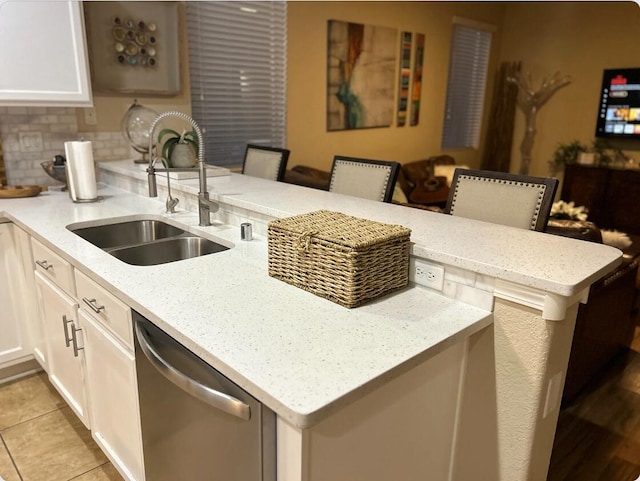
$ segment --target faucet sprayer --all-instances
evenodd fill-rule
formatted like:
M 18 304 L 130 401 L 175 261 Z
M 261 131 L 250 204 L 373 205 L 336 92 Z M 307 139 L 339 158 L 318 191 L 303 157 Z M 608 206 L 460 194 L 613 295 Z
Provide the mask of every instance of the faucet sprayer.
M 148 171 L 149 193 L 149 197 L 157 197 L 157 191 L 156 172 L 166 172 L 168 177 L 170 171 L 177 172 L 185 172 L 198 171 L 199 175 L 199 191 L 198 195 L 199 215 L 199 226 L 211 226 L 210 212 L 217 212 L 220 206 L 209 199 L 209 194 L 207 190 L 207 180 L 205 158 L 205 146 L 201 130 L 193 118 L 186 114 L 176 111 L 169 111 L 163 113 L 156 117 L 151 126 L 149 133 L 149 153 L 152 154 L 154 133 L 157 124 L 162 120 L 169 117 L 176 117 L 188 121 L 192 126 L 198 140 L 198 168 L 178 168 L 174 169 L 162 168 L 155 168 L 155 163 L 158 158 L 150 154 Z

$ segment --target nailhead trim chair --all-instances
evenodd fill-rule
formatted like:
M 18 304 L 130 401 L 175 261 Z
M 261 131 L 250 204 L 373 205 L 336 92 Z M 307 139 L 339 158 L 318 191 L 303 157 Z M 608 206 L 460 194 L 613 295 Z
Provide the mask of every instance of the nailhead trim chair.
M 266 179 L 280 181 L 283 179 L 290 151 L 285 149 L 248 144 L 245 154 L 242 170 L 243 174 Z
M 557 179 L 536 177 L 489 171 L 462 169 L 456 169 L 450 190 L 445 212 L 451 215 L 464 217 L 499 224 L 539 231 L 543 231 L 546 226 L 555 194 L 559 183 Z
M 398 162 L 381 161 L 335 156 L 331 171 L 329 191 L 384 202 L 391 202 L 400 166 Z

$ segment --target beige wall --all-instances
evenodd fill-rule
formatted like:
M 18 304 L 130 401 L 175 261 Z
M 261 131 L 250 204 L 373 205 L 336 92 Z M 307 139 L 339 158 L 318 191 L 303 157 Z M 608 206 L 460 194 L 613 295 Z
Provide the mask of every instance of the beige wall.
M 577 140 L 589 145 L 594 139 L 594 135 L 602 73 L 604 68 L 640 67 L 636 35 L 640 22 L 640 7 L 634 2 L 510 2 L 506 10 L 501 51 L 501 60 L 522 60 L 522 71 L 531 73 L 534 86 L 539 87 L 543 78 L 558 72 L 572 77 L 572 83 L 557 92 L 539 112 L 530 173 L 534 175 L 548 175 L 548 165 L 557 144 Z M 522 112 L 517 111 L 511 170 L 516 172 L 520 164 L 519 146 L 524 132 Z M 640 145 L 636 140 L 635 145 L 628 142 L 620 146 L 630 155 L 640 162 Z
M 639 67 L 634 34 L 640 24 L 640 7 L 634 2 L 391 2 L 293 2 L 289 3 L 288 145 L 291 150 L 290 165 L 304 164 L 329 169 L 334 154 L 358 156 L 407 162 L 439 153 L 446 88 L 451 22 L 455 15 L 496 25 L 493 56 L 489 74 L 484 129 L 489 110 L 495 69 L 500 61 L 521 61 L 523 71 L 531 73 L 534 86 L 539 87 L 543 78 L 557 72 L 572 77 L 572 83 L 555 94 L 539 112 L 530 175 L 548 175 L 548 163 L 558 143 L 577 139 L 588 145 L 593 141 L 602 71 L 606 68 Z M 421 117 L 417 127 L 396 127 L 337 132 L 326 132 L 326 29 L 329 18 L 391 27 L 426 34 Z M 517 110 L 513 145 L 511 171 L 517 173 L 520 163 L 519 145 L 524 133 L 523 114 Z M 479 166 L 482 144 L 478 150 L 450 151 L 459 164 L 465 163 L 473 167 Z M 640 163 L 638 142 L 614 143 Z
M 640 23 L 640 8 L 634 2 L 402 2 L 398 1 L 364 2 L 319 2 L 291 1 L 288 7 L 288 78 L 287 145 L 291 150 L 289 165 L 309 165 L 328 170 L 335 154 L 406 162 L 442 153 L 440 146 L 448 69 L 450 34 L 453 16 L 458 16 L 495 25 L 484 125 L 486 129 L 495 69 L 500 61 L 522 61 L 523 71 L 532 73 L 534 85 L 538 87 L 543 77 L 558 71 L 573 78 L 572 83 L 555 94 L 539 113 L 530 174 L 548 175 L 547 163 L 558 143 L 577 139 L 588 144 L 593 140 L 601 75 L 604 68 L 639 66 L 633 34 Z M 327 22 L 329 18 L 396 28 L 426 34 L 420 122 L 418 126 L 395 127 L 333 132 L 326 131 L 326 76 Z M 98 122 L 96 127 L 84 125 L 83 109 L 77 109 L 78 132 L 119 131 L 121 119 L 134 96 L 108 96 L 95 93 L 94 99 Z M 179 97 L 160 98 L 139 97 L 139 102 L 159 112 L 174 109 L 191 113 L 186 43 L 183 36 L 181 47 L 183 91 Z M 511 171 L 517 172 L 520 162 L 519 145 L 523 135 L 523 115 L 517 111 Z M 455 157 L 458 163 L 478 167 L 483 145 L 478 149 L 445 152 Z M 622 145 L 626 152 L 640 161 L 639 146 Z
M 500 2 L 294 2 L 288 6 L 288 96 L 287 143 L 291 153 L 289 165 L 308 165 L 328 170 L 335 154 L 405 162 L 439 154 L 448 67 L 451 24 L 455 15 L 498 26 L 494 43 L 497 56 L 504 5 Z M 327 21 L 331 19 L 396 28 L 400 30 L 426 34 L 421 112 L 418 126 L 394 127 L 332 132 L 326 130 L 326 88 Z M 449 152 L 458 162 L 479 165 L 479 152 L 475 150 Z

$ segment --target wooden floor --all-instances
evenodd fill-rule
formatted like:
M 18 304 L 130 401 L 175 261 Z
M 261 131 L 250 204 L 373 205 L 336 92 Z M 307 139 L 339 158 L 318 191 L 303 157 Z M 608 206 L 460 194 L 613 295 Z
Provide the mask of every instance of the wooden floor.
M 562 409 L 559 418 L 549 472 L 547 481 L 634 481 L 640 476 L 640 328 L 638 328 L 631 350 L 618 357 L 603 377 L 591 386 L 570 406 Z

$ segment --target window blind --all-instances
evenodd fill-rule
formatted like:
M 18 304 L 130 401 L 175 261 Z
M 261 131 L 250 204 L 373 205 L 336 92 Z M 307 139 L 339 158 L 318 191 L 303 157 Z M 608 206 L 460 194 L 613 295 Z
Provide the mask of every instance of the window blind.
M 252 143 L 276 147 L 286 147 L 286 1 L 189 1 L 187 5 L 187 17 L 192 109 L 193 117 L 203 129 L 207 163 L 218 165 L 238 165 L 242 163 L 247 143 Z
M 442 141 L 442 149 L 471 148 L 478 148 L 481 128 L 486 86 L 487 71 L 489 60 L 492 34 L 488 30 L 465 24 L 453 24 L 449 69 Z

